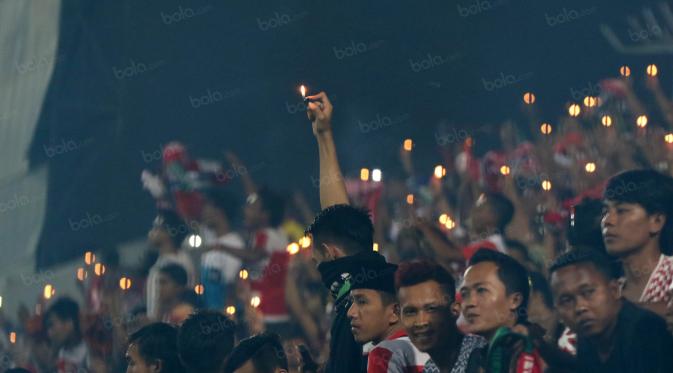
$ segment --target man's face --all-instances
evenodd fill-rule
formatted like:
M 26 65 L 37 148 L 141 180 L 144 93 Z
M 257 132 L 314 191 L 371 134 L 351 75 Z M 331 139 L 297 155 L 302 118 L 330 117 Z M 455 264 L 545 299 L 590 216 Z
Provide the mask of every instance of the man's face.
M 581 263 L 561 268 L 551 275 L 551 285 L 554 296 L 555 307 L 561 321 L 572 330 L 582 337 L 590 338 L 600 336 L 616 323 L 617 317 L 621 307 L 619 286 L 616 280 L 609 281 L 590 263 Z
M 505 284 L 499 278 L 497 273 L 498 269 L 497 264 L 490 262 L 481 262 L 467 268 L 460 291 L 462 299 L 461 310 L 463 316 L 467 322 L 468 331 L 489 338 L 500 327 L 505 326 L 512 327 L 516 322 L 515 308 L 521 303 L 520 293 L 507 295 Z
M 160 272 L 158 277 L 159 301 L 162 302 L 170 302 L 175 300 L 183 289 L 179 284 L 178 284 L 171 278 L 164 273 Z
M 161 247 L 167 242 L 171 240 L 169 233 L 161 226 L 162 222 L 162 217 L 156 217 L 152 227 L 148 233 L 148 240 L 150 245 L 154 247 Z
M 485 195 L 482 194 L 478 199 L 470 212 L 470 216 L 471 230 L 473 234 L 481 234 L 494 233 L 497 226 L 497 218 L 490 204 Z
M 246 228 L 250 229 L 254 229 L 264 225 L 264 221 L 267 214 L 263 209 L 262 202 L 256 195 L 250 195 L 247 200 L 244 209 L 244 224 Z
M 452 334 L 458 332 L 455 326 L 456 315 L 451 312 L 452 297 L 448 295 L 436 281 L 432 280 L 414 285 L 400 288 L 398 292 L 401 312 L 401 321 L 411 341 L 422 352 L 442 352 L 445 341 L 451 340 Z
M 201 211 L 201 220 L 203 224 L 212 229 L 216 227 L 218 222 L 222 220 L 224 217 L 221 211 L 214 206 L 210 203 L 205 203 Z
M 381 295 L 378 291 L 370 289 L 351 289 L 352 306 L 347 310 L 347 315 L 350 320 L 351 326 L 351 331 L 356 341 L 360 343 L 366 343 L 372 341 L 377 343 L 385 338 L 387 332 L 392 325 L 399 322 L 399 317 L 395 311 L 396 303 L 384 305 Z
M 74 332 L 74 325 L 72 320 L 62 320 L 55 315 L 50 313 L 47 323 L 47 331 L 50 341 L 56 346 L 60 347 L 64 345 Z
M 616 256 L 628 255 L 632 251 L 644 246 L 652 237 L 652 234 L 661 231 L 664 220 L 660 219 L 660 215 L 649 215 L 641 205 L 637 204 L 609 201 L 604 202 L 604 211 L 601 226 L 605 245 L 609 254 Z
M 148 364 L 142 357 L 139 352 L 136 344 L 133 343 L 128 346 L 126 353 L 127 367 L 126 373 L 152 373 L 160 371 L 158 368 L 157 364 Z

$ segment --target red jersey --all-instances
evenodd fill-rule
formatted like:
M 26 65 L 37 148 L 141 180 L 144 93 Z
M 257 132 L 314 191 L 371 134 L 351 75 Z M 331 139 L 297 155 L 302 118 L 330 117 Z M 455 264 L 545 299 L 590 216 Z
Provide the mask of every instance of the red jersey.
M 289 254 L 286 249 L 289 242 L 287 237 L 280 229 L 266 228 L 256 232 L 253 238 L 252 249 L 264 251 L 265 259 L 256 264 L 258 275 L 251 280 L 251 287 L 253 291 L 259 291 L 261 302 L 259 307 L 263 314 L 265 322 L 284 321 L 290 320 L 285 299 L 285 287 L 289 261 Z

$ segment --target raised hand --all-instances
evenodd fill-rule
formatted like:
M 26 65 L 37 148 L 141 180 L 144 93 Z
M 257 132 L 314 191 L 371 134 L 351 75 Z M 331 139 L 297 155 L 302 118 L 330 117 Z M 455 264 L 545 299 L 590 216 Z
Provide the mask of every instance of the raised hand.
M 327 132 L 331 132 L 331 123 L 333 107 L 328 97 L 323 91 L 313 96 L 307 96 L 308 101 L 307 110 L 307 116 L 312 123 L 313 133 L 317 136 Z

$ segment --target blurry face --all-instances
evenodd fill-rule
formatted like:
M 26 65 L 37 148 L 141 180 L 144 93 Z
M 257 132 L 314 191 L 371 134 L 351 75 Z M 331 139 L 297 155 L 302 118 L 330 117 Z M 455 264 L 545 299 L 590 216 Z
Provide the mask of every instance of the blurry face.
M 609 254 L 617 256 L 627 255 L 633 251 L 642 247 L 650 240 L 659 238 L 652 236 L 661 231 L 666 220 L 659 214 L 648 215 L 644 208 L 637 204 L 606 201 L 604 205 L 604 211 L 601 224 L 604 242 L 607 250 Z
M 386 334 L 391 326 L 399 322 L 399 318 L 395 311 L 397 304 L 384 305 L 379 292 L 375 290 L 367 289 L 355 289 L 351 291 L 352 305 L 348 310 L 347 315 L 350 320 L 351 326 L 351 331 L 356 341 L 360 343 L 366 343 L 370 341 L 377 343 L 386 337 Z
M 615 324 L 621 307 L 619 286 L 617 281 L 609 281 L 594 268 L 592 264 L 581 263 L 564 267 L 554 272 L 551 277 L 551 285 L 554 296 L 555 307 L 562 322 L 581 337 L 591 338 L 600 337 Z
M 175 300 L 183 289 L 174 281 L 170 277 L 163 273 L 159 273 L 158 281 L 159 289 L 159 298 L 160 302 L 169 302 Z
M 218 224 L 224 217 L 220 210 L 219 210 L 210 203 L 206 203 L 203 207 L 201 213 L 201 220 L 203 224 L 212 229 L 216 228 Z
M 412 343 L 420 350 L 424 352 L 443 353 L 445 341 L 451 340 L 452 334 L 458 332 L 455 326 L 456 316 L 451 310 L 452 300 L 436 281 L 427 281 L 412 286 L 402 287 L 398 290 L 401 312 L 401 321 Z
M 244 208 L 244 223 L 247 228 L 252 229 L 257 228 L 264 225 L 267 214 L 264 212 L 261 200 L 255 195 L 252 195 L 248 197 L 246 204 Z
M 159 372 L 160 368 L 157 363 L 152 364 L 148 364 L 142 357 L 139 353 L 138 349 L 136 344 L 130 344 L 127 349 L 126 355 L 127 365 L 128 363 L 126 373 L 146 373 Z
M 480 234 L 494 231 L 497 227 L 497 220 L 493 211 L 485 196 L 481 195 L 478 199 L 474 206 L 470 212 L 471 229 L 472 233 Z
M 60 347 L 64 345 L 74 332 L 74 326 L 72 320 L 63 320 L 59 319 L 56 315 L 52 314 L 49 317 L 47 324 L 47 330 L 48 336 L 51 342 L 56 346 Z
M 161 217 L 156 217 L 152 227 L 148 233 L 148 240 L 150 245 L 154 247 L 161 247 L 166 243 L 170 241 L 170 236 L 161 225 Z
M 481 335 L 489 339 L 498 328 L 503 326 L 512 327 L 516 322 L 516 308 L 521 302 L 521 295 L 517 293 L 507 295 L 505 285 L 499 278 L 497 272 L 498 266 L 491 262 L 482 262 L 467 268 L 460 291 L 462 297 L 461 310 L 463 316 L 467 322 L 468 332 Z

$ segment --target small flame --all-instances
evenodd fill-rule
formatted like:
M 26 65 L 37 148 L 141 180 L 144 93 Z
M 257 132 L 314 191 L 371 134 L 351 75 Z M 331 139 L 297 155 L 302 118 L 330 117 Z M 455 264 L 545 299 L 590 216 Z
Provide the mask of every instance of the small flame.
M 306 98 L 306 87 L 303 85 L 301 85 L 300 90 L 302 97 Z

